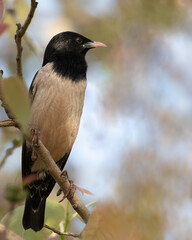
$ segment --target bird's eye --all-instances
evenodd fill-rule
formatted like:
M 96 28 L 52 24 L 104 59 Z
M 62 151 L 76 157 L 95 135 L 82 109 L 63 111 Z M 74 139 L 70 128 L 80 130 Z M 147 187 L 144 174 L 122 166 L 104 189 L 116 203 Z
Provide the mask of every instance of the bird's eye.
M 82 39 L 80 38 L 76 38 L 77 43 L 81 44 L 82 43 Z

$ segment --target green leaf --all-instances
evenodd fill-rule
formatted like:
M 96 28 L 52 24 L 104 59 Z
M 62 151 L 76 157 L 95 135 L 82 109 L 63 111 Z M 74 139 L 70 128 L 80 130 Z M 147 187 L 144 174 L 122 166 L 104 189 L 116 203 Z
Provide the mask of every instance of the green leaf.
M 0 81 L 0 93 L 4 103 L 7 105 L 8 109 L 11 113 L 15 119 L 18 124 L 20 125 L 22 132 L 26 135 L 28 135 L 28 126 L 30 119 L 30 102 L 27 88 L 24 82 L 18 77 L 10 77 L 4 79 Z
M 22 237 L 26 240 L 33 240 L 48 239 L 51 233 L 50 230 L 44 228 L 40 231 L 38 232 L 34 232 L 34 231 L 30 229 L 25 231 L 23 228 L 22 223 L 22 218 L 24 210 L 24 206 L 20 206 L 15 209 L 14 210 L 11 219 L 9 227 L 9 229 L 16 233 Z M 49 200 L 48 199 L 46 203 L 45 220 L 45 224 L 46 224 L 57 229 L 59 229 L 59 223 L 63 220 L 64 216 L 64 209 L 62 205 L 54 201 Z M 1 223 L 5 224 L 7 219 L 8 215 L 8 214 L 1 220 Z

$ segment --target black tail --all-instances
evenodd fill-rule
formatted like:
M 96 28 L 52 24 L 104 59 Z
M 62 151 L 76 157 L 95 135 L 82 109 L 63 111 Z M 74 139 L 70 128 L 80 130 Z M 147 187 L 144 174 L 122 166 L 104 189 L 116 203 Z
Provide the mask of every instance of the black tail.
M 28 229 L 31 228 L 35 231 L 40 231 L 43 227 L 44 223 L 45 205 L 47 196 L 48 197 L 52 190 L 55 184 L 55 180 L 46 171 L 44 179 L 43 177 L 43 179 L 32 182 L 27 186 L 24 188 L 28 191 L 28 196 L 26 200 L 24 213 L 23 220 L 23 225 L 24 229 Z M 33 174 L 31 171 L 32 166 L 34 163 L 31 158 L 31 150 L 27 148 L 26 143 L 23 144 L 22 159 L 22 174 L 23 180 L 24 178 Z M 68 158 L 68 154 L 64 154 L 66 155 L 59 161 L 57 163 L 58 166 L 61 170 L 62 171 L 65 165 Z
M 25 230 L 31 228 L 35 231 L 39 231 L 43 228 L 44 222 L 45 207 L 46 199 L 43 199 L 40 204 L 38 208 L 39 209 L 33 210 L 32 207 L 31 198 L 27 198 L 26 200 L 24 213 L 23 218 L 23 226 Z

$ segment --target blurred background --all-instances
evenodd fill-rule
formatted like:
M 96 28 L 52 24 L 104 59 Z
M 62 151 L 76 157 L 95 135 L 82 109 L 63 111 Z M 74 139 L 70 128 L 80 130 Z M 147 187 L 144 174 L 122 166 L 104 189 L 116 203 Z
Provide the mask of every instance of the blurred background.
M 70 177 L 77 185 L 87 189 L 92 192 L 93 196 L 86 195 L 82 198 L 85 203 L 96 201 L 115 204 L 127 216 L 121 221 L 129 223 L 129 233 L 134 230 L 133 237 L 116 239 L 141 239 L 190 240 L 192 233 L 192 102 L 192 73 L 191 69 L 192 53 L 192 0 L 186 0 L 83 0 L 63 1 L 65 0 L 45 1 L 39 0 L 35 16 L 27 32 L 27 36 L 23 42 L 23 65 L 24 77 L 28 88 L 35 73 L 41 66 L 44 49 L 51 37 L 60 32 L 68 30 L 78 32 L 93 40 L 107 44 L 108 48 L 89 51 L 87 56 L 88 68 L 88 83 L 80 129 L 66 168 Z M 16 74 L 16 49 L 14 40 L 15 22 L 23 22 L 27 15 L 30 2 L 23 0 L 8 0 L 4 2 L 6 9 L 3 13 L 3 19 L 5 26 L 5 31 L 0 34 L 0 67 L 4 72 L 4 78 Z M 20 172 L 20 161 L 21 149 L 17 148 L 0 169 L 0 218 L 5 214 L 7 204 L 4 198 L 4 186 L 8 183 L 21 181 Z M 14 128 L 0 129 L 0 160 L 4 157 L 7 149 L 12 146 L 12 140 L 20 137 Z M 6 114 L 1 106 L 0 111 L 0 120 L 6 120 Z M 56 199 L 55 193 L 51 196 Z

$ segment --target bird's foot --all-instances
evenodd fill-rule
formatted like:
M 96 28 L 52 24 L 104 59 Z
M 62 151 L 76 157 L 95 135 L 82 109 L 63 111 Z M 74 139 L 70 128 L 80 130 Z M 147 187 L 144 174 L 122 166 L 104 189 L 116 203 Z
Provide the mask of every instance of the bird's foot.
M 72 198 L 76 190 L 76 187 L 72 180 L 69 180 L 70 185 L 66 193 L 64 194 L 62 198 L 59 202 L 60 203 L 61 202 L 66 198 Z
M 62 172 L 61 176 L 65 178 L 65 180 L 68 180 L 70 184 L 70 185 L 66 193 L 65 192 L 63 198 L 58 202 L 62 202 L 65 198 L 72 198 L 76 190 L 79 190 L 82 194 L 82 195 L 86 194 L 91 195 L 93 195 L 93 193 L 86 189 L 80 187 L 76 185 L 75 185 L 73 181 L 68 179 L 68 175 L 66 170 Z M 62 192 L 63 192 L 61 188 L 60 188 L 57 193 L 57 196 L 60 196 Z
M 31 141 L 33 146 L 38 146 L 39 142 L 40 133 L 39 130 L 38 130 L 34 128 L 31 129 L 31 134 L 32 138 Z
M 36 129 L 34 128 L 31 129 L 31 133 L 32 139 L 31 137 L 32 149 L 32 155 L 31 157 L 34 162 L 36 160 L 38 156 L 36 152 L 33 147 L 35 146 L 37 147 L 39 143 L 40 132 Z
M 77 187 L 76 186 L 73 181 L 68 179 L 68 175 L 66 170 L 64 170 L 61 174 L 61 176 L 68 180 L 70 185 L 67 191 L 66 193 L 65 191 L 63 198 L 58 202 L 62 202 L 65 198 L 72 198 L 75 192 Z M 61 195 L 62 191 L 62 189 L 60 188 L 57 193 L 57 196 Z

